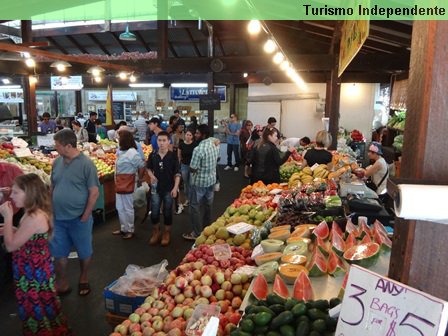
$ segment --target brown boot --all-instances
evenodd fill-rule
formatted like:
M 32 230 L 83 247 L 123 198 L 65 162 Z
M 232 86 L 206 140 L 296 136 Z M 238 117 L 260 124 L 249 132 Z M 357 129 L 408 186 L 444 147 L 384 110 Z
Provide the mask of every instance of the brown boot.
M 161 244 L 162 246 L 166 246 L 169 245 L 170 239 L 170 229 L 169 229 L 165 227 L 162 237 Z
M 158 244 L 158 243 L 160 239 L 161 234 L 159 225 L 155 225 L 152 230 L 152 234 L 149 243 L 150 245 L 154 245 Z

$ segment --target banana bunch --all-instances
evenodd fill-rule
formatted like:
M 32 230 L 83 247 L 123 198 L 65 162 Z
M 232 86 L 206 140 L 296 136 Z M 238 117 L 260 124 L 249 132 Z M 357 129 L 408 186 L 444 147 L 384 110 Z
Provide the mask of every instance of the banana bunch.
M 313 173 L 313 177 L 316 178 L 320 178 L 325 179 L 328 177 L 329 173 L 328 168 L 326 164 L 320 164 L 317 168 L 316 167 L 312 173 Z
M 300 188 L 302 184 L 301 179 L 303 174 L 302 172 L 299 172 L 292 174 L 288 182 L 288 188 L 291 189 Z

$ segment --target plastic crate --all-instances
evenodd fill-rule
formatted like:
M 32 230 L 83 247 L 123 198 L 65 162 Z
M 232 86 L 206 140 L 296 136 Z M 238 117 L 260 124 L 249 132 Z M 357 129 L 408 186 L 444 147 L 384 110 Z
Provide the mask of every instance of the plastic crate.
M 113 314 L 122 315 L 126 316 L 134 312 L 134 310 L 138 308 L 141 304 L 143 304 L 146 297 L 129 297 L 117 294 L 111 291 L 110 292 L 110 288 L 118 281 L 116 280 L 107 286 L 106 286 L 103 292 L 105 301 L 105 309 Z

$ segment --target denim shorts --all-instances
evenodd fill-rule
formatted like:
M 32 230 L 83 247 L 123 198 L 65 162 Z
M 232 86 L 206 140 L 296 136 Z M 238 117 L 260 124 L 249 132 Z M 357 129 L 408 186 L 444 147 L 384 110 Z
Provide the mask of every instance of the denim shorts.
M 58 258 L 64 258 L 68 257 L 73 246 L 77 252 L 80 259 L 83 260 L 93 255 L 92 238 L 93 219 L 91 215 L 87 221 L 88 222 L 81 222 L 80 217 L 72 220 L 54 220 L 54 233 L 53 237 L 50 241 L 50 250 L 53 257 Z

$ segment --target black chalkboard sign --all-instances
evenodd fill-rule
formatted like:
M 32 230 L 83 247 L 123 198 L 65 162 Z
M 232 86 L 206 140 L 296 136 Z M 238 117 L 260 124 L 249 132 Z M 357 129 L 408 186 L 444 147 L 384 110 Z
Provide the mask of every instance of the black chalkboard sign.
M 113 102 L 112 107 L 113 112 L 113 116 L 114 120 L 124 120 L 124 106 L 123 102 Z
M 210 94 L 206 95 L 200 95 L 199 98 L 199 109 L 202 110 L 220 110 L 221 108 L 221 103 L 220 96 L 217 94 Z

